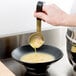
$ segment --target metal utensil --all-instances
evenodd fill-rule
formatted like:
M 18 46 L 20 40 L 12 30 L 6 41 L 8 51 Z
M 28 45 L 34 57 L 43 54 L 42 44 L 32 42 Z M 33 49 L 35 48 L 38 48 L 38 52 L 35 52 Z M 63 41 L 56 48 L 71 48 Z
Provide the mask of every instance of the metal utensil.
M 33 48 L 37 48 L 41 47 L 44 43 L 44 38 L 41 32 L 41 19 L 37 18 L 37 28 L 36 33 L 32 34 L 29 38 L 29 43 Z M 37 10 L 37 12 L 41 12 L 42 10 L 43 2 L 39 1 L 37 4 L 36 12 Z

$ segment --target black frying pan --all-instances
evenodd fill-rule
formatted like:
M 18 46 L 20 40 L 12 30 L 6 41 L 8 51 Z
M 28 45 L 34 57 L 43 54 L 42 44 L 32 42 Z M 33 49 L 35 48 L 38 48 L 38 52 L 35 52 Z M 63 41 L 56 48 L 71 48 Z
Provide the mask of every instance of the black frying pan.
M 49 62 L 37 63 L 32 63 L 24 62 L 20 61 L 20 58 L 25 54 L 31 53 L 35 51 L 34 50 L 30 45 L 25 45 L 27 46 L 23 46 L 16 48 L 17 49 L 13 50 L 12 55 L 12 57 L 17 61 L 21 63 L 25 66 L 28 71 L 40 73 L 42 70 L 42 72 L 46 71 L 48 65 L 49 65 L 57 61 L 62 58 L 63 54 L 60 49 L 57 48 L 52 46 L 47 45 L 43 45 L 43 46 L 37 49 L 37 52 L 46 53 L 53 55 L 55 58 L 56 59 L 52 61 L 50 60 Z

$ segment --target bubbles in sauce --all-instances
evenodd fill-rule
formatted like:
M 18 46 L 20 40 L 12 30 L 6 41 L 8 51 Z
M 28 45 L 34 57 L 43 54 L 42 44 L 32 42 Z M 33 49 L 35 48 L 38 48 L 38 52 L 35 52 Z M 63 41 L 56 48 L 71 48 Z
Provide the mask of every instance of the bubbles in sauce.
M 29 53 L 24 55 L 20 58 L 21 61 L 31 63 L 40 63 L 52 61 L 56 58 L 52 55 L 45 53 L 35 52 L 37 53 L 33 52 L 33 53 Z

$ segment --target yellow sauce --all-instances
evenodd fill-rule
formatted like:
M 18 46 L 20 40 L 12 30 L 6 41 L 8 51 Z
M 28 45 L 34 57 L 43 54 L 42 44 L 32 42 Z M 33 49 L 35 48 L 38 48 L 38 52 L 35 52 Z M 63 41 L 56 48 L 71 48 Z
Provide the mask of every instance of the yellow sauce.
M 37 51 L 36 48 L 34 48 L 36 54 Z
M 38 38 L 33 39 L 30 43 L 30 45 L 34 48 L 38 48 L 42 46 L 44 42 L 44 41 Z
M 33 52 L 35 53 L 30 53 L 23 55 L 20 59 L 21 61 L 31 63 L 40 63 L 52 61 L 56 58 L 54 56 L 49 54 L 37 52 Z
M 76 53 L 76 46 L 72 46 L 71 51 L 72 52 Z

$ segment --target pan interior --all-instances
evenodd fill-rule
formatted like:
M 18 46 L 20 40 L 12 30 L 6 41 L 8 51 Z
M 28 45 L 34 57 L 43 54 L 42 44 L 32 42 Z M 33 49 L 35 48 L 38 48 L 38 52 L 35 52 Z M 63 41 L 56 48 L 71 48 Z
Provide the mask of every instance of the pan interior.
M 59 60 L 61 57 L 62 59 L 63 54 L 62 54 L 61 50 L 55 47 L 47 45 L 44 45 L 36 50 L 38 51 L 36 52 L 49 54 L 54 56 L 56 58 L 52 61 L 48 61 L 50 62 L 53 62 Z M 28 45 L 24 46 L 17 48 L 14 50 L 13 49 L 12 56 L 13 58 L 19 61 L 20 61 L 20 58 L 24 55 L 30 53 L 34 53 L 34 49 L 32 48 Z M 25 63 L 27 63 L 26 61 Z
M 55 60 L 55 57 L 53 55 L 45 53 L 39 52 L 32 52 L 34 53 L 30 53 L 23 55 L 20 59 L 21 61 L 31 63 L 42 63 L 51 61 Z

